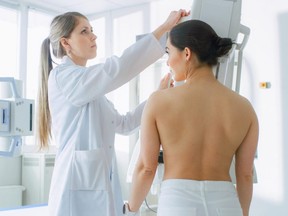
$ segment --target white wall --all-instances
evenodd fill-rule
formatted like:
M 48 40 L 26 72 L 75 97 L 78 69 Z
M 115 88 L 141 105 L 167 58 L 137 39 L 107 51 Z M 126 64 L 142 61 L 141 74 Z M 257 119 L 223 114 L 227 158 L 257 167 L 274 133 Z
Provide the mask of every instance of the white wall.
M 242 75 L 241 88 L 240 92 L 249 98 L 254 106 L 258 115 L 260 126 L 260 133 L 258 151 L 258 158 L 255 162 L 257 169 L 259 183 L 254 185 L 254 193 L 251 211 L 252 216 L 266 216 L 274 215 L 281 216 L 288 215 L 288 159 L 285 154 L 288 150 L 287 144 L 288 140 L 287 128 L 288 124 L 287 122 L 288 118 L 287 112 L 288 108 L 288 96 L 284 93 L 288 91 L 286 84 L 288 81 L 288 41 L 288 4 L 287 0 L 264 0 L 242 1 L 242 19 L 241 23 L 251 28 L 251 34 L 247 46 L 244 51 L 244 57 Z M 259 88 L 259 82 L 271 82 L 271 89 L 263 89 Z

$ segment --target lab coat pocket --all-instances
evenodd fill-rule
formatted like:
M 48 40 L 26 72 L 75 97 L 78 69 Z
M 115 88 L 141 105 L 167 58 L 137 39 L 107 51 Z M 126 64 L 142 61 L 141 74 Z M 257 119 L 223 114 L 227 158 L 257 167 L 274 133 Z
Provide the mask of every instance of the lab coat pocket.
M 104 157 L 105 154 L 103 149 L 95 149 L 97 150 L 81 151 L 75 151 L 74 158 L 72 165 L 72 169 L 71 190 L 107 190 L 108 172 L 105 158 Z
M 217 210 L 217 216 L 233 216 L 231 215 L 236 216 L 243 216 L 242 209 L 236 208 L 220 208 L 218 209 Z
M 171 207 L 167 206 L 164 208 L 158 209 L 158 213 L 157 216 L 189 216 L 197 216 L 197 212 L 196 208 L 188 207 L 189 208 L 181 207 Z

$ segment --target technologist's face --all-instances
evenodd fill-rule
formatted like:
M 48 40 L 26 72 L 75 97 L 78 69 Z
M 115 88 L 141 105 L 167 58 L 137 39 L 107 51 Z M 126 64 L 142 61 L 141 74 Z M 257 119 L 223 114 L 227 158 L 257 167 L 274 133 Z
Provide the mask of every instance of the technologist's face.
M 67 40 L 67 43 L 69 43 L 70 51 L 68 52 L 68 56 L 77 64 L 85 66 L 87 61 L 88 60 L 96 57 L 97 46 L 96 43 L 96 36 L 93 32 L 93 30 L 88 20 L 87 20 L 83 18 L 78 18 L 78 23 L 74 30 L 72 32 L 70 36 Z
M 172 73 L 173 73 L 174 79 L 176 81 L 181 81 L 185 80 L 185 75 L 186 65 L 185 54 L 170 43 L 170 39 L 168 38 L 166 45 L 166 52 L 168 55 L 167 65 L 169 66 Z

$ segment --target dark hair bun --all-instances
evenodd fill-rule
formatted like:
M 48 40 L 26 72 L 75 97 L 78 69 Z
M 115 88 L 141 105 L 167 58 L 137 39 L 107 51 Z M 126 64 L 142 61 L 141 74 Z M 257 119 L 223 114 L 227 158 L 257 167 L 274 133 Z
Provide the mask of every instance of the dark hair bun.
M 218 37 L 215 41 L 214 39 L 214 44 L 217 57 L 220 57 L 227 54 L 232 47 L 233 42 L 232 41 L 230 38 L 224 38 Z

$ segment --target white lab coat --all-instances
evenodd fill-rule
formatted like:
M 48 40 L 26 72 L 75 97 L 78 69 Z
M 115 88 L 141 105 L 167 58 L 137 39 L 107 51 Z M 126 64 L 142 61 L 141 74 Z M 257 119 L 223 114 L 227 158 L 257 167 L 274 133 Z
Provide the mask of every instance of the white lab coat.
M 123 215 L 122 210 L 123 202 L 117 169 L 114 146 L 115 133 L 128 134 L 139 127 L 144 104 L 140 104 L 134 111 L 122 116 L 114 109 L 113 104 L 106 99 L 105 94 L 119 87 L 134 77 L 164 54 L 164 50 L 153 34 L 149 34 L 124 51 L 121 57 L 112 56 L 104 63 L 89 67 L 84 67 L 76 65 L 66 56 L 61 64 L 52 70 L 49 77 L 48 86 L 49 105 L 52 118 L 52 130 L 56 143 L 59 148 L 56 159 L 51 185 L 48 205 L 50 216 L 118 216 Z

